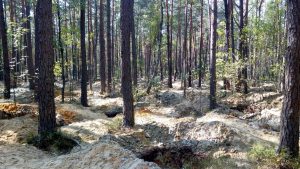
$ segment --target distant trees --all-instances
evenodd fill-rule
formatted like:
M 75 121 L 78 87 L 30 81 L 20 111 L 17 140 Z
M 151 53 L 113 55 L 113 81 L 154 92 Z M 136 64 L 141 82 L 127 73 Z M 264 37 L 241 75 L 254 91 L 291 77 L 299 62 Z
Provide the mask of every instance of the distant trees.
M 300 100 L 300 63 L 300 12 L 300 5 L 298 0 L 287 0 L 287 27 L 288 43 L 287 50 L 285 58 L 286 59 L 285 70 L 285 85 L 283 106 L 281 116 L 281 124 L 279 148 L 279 152 L 283 151 L 287 151 L 288 155 L 295 157 L 299 156 L 299 126 L 300 108 L 299 104 Z
M 58 42 L 59 54 L 61 58 L 61 65 L 62 73 L 61 71 L 62 85 L 61 93 L 62 97 L 62 103 L 64 103 L 65 86 L 66 81 L 65 78 L 65 60 L 64 56 L 62 38 L 61 21 L 62 20 L 61 17 L 60 9 L 59 0 L 57 0 L 57 9 L 58 25 Z
M 54 93 L 54 61 L 53 38 L 53 25 L 52 4 L 52 0 L 38 0 L 36 6 L 35 30 L 36 38 L 36 55 L 39 59 L 38 70 L 38 89 L 39 124 L 39 134 L 42 135 L 55 130 L 56 122 L 55 108 Z
M 5 99 L 9 99 L 10 97 L 10 74 L 9 59 L 8 50 L 7 33 L 7 29 L 4 14 L 3 5 L 4 7 L 3 0 L 0 0 L 0 26 L 2 45 L 3 63 L 3 67 L 4 85 L 4 97 Z
M 122 80 L 121 89 L 123 97 L 123 101 L 124 121 L 124 126 L 129 127 L 133 127 L 134 125 L 134 109 L 133 104 L 132 83 L 132 79 L 130 53 L 130 37 L 132 30 L 129 30 L 132 28 L 130 24 L 132 23 L 131 19 L 133 19 L 132 14 L 130 12 L 134 11 L 130 9 L 132 9 L 135 1 L 131 0 L 121 0 L 121 47 L 122 69 Z
M 248 51 L 247 46 L 247 35 L 245 29 L 247 21 L 248 5 L 248 0 L 246 0 L 246 4 L 244 0 L 238 0 L 240 1 L 239 8 L 239 56 L 242 61 L 243 65 L 244 64 L 241 69 L 238 73 L 238 82 L 236 86 L 237 90 L 237 91 L 242 92 L 245 94 L 249 93 L 248 92 L 247 77 L 248 79 L 247 72 Z M 244 5 L 247 8 L 245 9 L 244 10 Z M 246 12 L 246 16 L 245 14 Z
M 132 90 L 129 84 L 139 87 L 138 82 L 147 83 L 146 93 L 150 93 L 152 88 L 164 86 L 173 87 L 176 80 L 181 81 L 181 86 L 185 94 L 189 87 L 193 87 L 193 79 L 198 78 L 198 87 L 210 80 L 210 90 L 211 108 L 216 106 L 216 80 L 223 80 L 227 83 L 237 83 L 236 88 L 224 88 L 228 90 L 248 89 L 248 85 L 255 85 L 264 79 L 279 82 L 283 73 L 282 68 L 286 37 L 285 20 L 285 4 L 281 1 L 273 1 L 257 0 L 255 4 L 251 3 L 247 0 L 224 0 L 217 2 L 211 1 L 213 5 L 209 6 L 209 1 L 171 0 L 157 0 L 149 1 L 143 0 L 133 4 L 132 0 L 128 1 L 94 0 L 80 0 L 80 7 L 78 1 L 64 0 L 55 0 L 56 8 L 54 18 L 54 35 L 58 35 L 53 40 L 56 79 L 63 82 L 61 94 L 63 102 L 66 89 L 72 91 L 76 83 L 81 82 L 81 104 L 88 107 L 87 92 L 87 84 L 92 89 L 95 80 L 100 80 L 100 93 L 108 94 L 117 90 L 119 81 L 123 83 L 126 106 L 127 117 L 131 119 L 133 109 L 130 105 L 133 101 L 131 94 Z M 10 85 L 15 86 L 12 82 L 26 81 L 29 76 L 29 89 L 39 88 L 38 78 L 35 79 L 41 62 L 40 53 L 34 52 L 37 56 L 33 57 L 34 48 L 39 48 L 39 34 L 36 34 L 36 42 L 32 43 L 30 15 L 34 14 L 36 21 L 38 19 L 34 12 L 30 11 L 31 6 L 36 5 L 35 1 L 27 0 L 9 0 L 5 5 L 2 0 L 1 17 L 1 32 L 3 61 L 0 65 L 4 71 L 5 98 L 9 98 Z M 225 17 L 216 16 L 215 3 L 224 5 L 217 14 Z M 119 18 L 121 13 L 123 19 L 119 25 Z M 216 19 L 220 25 L 216 30 Z M 38 31 L 40 25 L 35 22 Z M 136 93 L 142 92 L 137 87 Z M 132 124 L 131 120 L 127 119 L 128 124 Z M 125 8 L 120 10 L 120 5 Z M 176 37 L 173 40 L 173 32 Z M 211 76 L 207 77 L 209 71 Z

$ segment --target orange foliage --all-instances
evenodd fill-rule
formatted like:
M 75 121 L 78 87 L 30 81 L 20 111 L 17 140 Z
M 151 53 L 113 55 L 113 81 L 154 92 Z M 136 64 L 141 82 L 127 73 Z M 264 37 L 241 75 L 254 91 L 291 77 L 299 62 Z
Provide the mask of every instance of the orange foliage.
M 146 108 L 142 108 L 138 110 L 137 111 L 136 113 L 140 115 L 143 115 L 152 114 L 154 113 L 150 110 Z
M 74 122 L 75 122 L 76 118 L 76 114 L 74 112 L 63 110 L 59 110 L 58 112 L 62 117 L 64 121 L 66 124 L 70 124 Z

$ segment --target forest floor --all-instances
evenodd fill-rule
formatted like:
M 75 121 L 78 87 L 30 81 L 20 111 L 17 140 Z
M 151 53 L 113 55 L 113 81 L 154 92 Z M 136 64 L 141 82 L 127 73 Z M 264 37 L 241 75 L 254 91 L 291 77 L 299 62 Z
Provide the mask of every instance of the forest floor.
M 17 104 L 13 105 L 13 100 L 6 100 L 0 99 L 0 168 L 58 168 L 121 168 L 125 169 L 130 168 L 134 169 L 147 168 L 218 168 L 229 169 L 242 168 L 249 169 L 261 167 L 261 162 L 250 158 L 249 153 L 253 146 L 260 145 L 274 149 L 278 143 L 280 119 L 280 112 L 282 104 L 282 95 L 276 92 L 275 88 L 270 84 L 263 84 L 259 87 L 251 87 L 249 94 L 245 95 L 219 89 L 218 96 L 218 108 L 210 112 L 208 108 L 209 104 L 208 96 L 209 88 L 203 85 L 202 89 L 192 88 L 187 89 L 186 97 L 183 96 L 183 91 L 180 87 L 180 82 L 175 82 L 173 89 L 155 87 L 149 96 L 144 93 L 145 86 L 139 86 L 139 93 L 135 93 L 135 118 L 136 126 L 132 129 L 122 129 L 122 99 L 118 91 L 111 96 L 99 95 L 100 82 L 92 85 L 95 92 L 89 92 L 88 98 L 90 107 L 86 108 L 79 105 L 80 92 L 79 86 L 75 86 L 76 90 L 72 92 L 66 92 L 66 101 L 62 105 L 59 93 L 59 84 L 57 84 L 56 98 L 57 122 L 62 126 L 58 129 L 63 133 L 73 138 L 79 144 L 71 152 L 64 154 L 42 151 L 27 143 L 27 139 L 37 134 L 38 122 L 37 105 L 32 102 L 34 94 L 25 87 L 15 89 L 16 100 Z

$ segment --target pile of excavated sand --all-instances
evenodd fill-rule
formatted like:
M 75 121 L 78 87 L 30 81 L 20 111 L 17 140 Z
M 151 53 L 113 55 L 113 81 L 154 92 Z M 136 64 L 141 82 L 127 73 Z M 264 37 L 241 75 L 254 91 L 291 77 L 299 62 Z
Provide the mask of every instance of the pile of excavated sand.
M 49 169 L 47 168 L 56 169 L 64 169 L 69 168 L 84 169 L 88 168 L 93 169 L 103 168 L 120 169 L 160 169 L 157 165 L 137 158 L 132 152 L 124 149 L 114 142 L 98 142 L 98 143 L 81 147 L 76 148 L 69 154 L 58 156 L 51 155 L 46 153 L 31 146 L 25 145 L 12 145 L 0 146 L 0 168 L 11 169 L 15 168 L 22 169 Z

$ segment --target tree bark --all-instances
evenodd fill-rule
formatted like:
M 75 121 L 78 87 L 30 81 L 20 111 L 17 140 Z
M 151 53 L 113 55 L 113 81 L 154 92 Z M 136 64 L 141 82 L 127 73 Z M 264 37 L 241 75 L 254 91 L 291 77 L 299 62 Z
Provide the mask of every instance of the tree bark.
M 92 13 L 91 0 L 87 0 L 88 2 L 87 9 L 88 7 L 87 15 L 88 19 L 87 17 L 88 23 L 88 74 L 89 88 L 92 92 L 93 88 L 93 76 L 92 59 L 92 36 L 93 32 L 92 27 Z
M 29 89 L 34 90 L 34 75 L 35 77 L 34 70 L 33 58 L 32 45 L 31 27 L 30 20 L 31 22 L 30 16 L 30 12 L 31 10 L 30 1 L 28 0 L 25 1 L 26 19 L 26 26 L 27 30 L 26 35 L 26 40 L 25 38 L 26 44 L 27 46 L 26 51 L 28 58 L 27 57 L 27 62 L 29 77 Z
M 9 59 L 8 50 L 7 33 L 7 29 L 4 15 L 3 2 L 4 1 L 0 0 L 0 29 L 1 33 L 2 45 L 3 68 L 4 86 L 4 97 L 5 99 L 9 99 L 10 97 L 10 74 Z
M 186 88 L 187 84 L 186 79 L 187 57 L 187 36 L 188 22 L 187 24 L 188 20 L 188 1 L 186 0 L 185 3 L 185 11 L 184 28 L 184 34 L 183 51 L 183 56 L 182 60 L 183 70 L 182 76 L 183 80 L 184 96 L 185 98 L 186 94 Z
M 87 85 L 88 77 L 87 70 L 86 53 L 85 36 L 85 11 L 86 5 L 85 0 L 81 0 L 80 18 L 80 32 L 81 38 L 80 36 L 81 54 L 81 62 L 82 60 L 81 69 L 81 104 L 86 107 L 88 106 L 87 93 Z
M 59 0 L 57 0 L 57 8 L 58 24 L 58 39 L 59 47 L 58 45 L 59 50 L 59 54 L 61 58 L 61 66 L 62 72 L 61 76 L 62 80 L 62 86 L 61 91 L 62 103 L 64 103 L 65 84 L 65 60 L 63 50 L 63 46 L 61 36 L 62 36 L 61 29 L 61 18 L 60 9 Z
M 107 87 L 109 95 L 110 94 L 112 89 L 112 65 L 111 44 L 112 46 L 111 41 L 111 5 L 110 1 L 112 0 L 107 0 L 106 6 L 107 12 L 106 10 L 107 19 L 106 17 L 107 21 L 107 37 L 106 41 L 107 39 L 107 58 L 108 69 L 107 71 L 108 75 L 107 77 L 108 83 Z
M 175 67 L 177 67 L 177 71 L 175 71 L 175 77 L 180 76 L 181 78 L 182 72 L 182 39 L 181 32 L 182 34 L 181 27 L 181 10 L 182 4 L 181 0 L 179 0 L 178 19 L 178 36 L 177 34 L 178 38 L 178 52 L 176 58 L 177 56 L 177 63 L 176 61 L 177 66 Z
M 166 0 L 166 6 L 167 22 L 167 50 L 168 58 L 167 56 L 168 60 L 168 87 L 171 88 L 172 88 L 172 54 L 170 34 L 170 22 L 169 7 L 169 3 L 168 1 L 170 0 Z
M 200 39 L 199 54 L 199 60 L 198 75 L 198 87 L 201 88 L 202 82 L 202 65 L 203 63 L 202 58 L 202 54 L 204 50 L 203 49 L 203 38 L 204 34 L 203 29 L 203 15 L 204 7 L 203 0 L 201 0 L 201 5 L 200 20 Z
M 94 20 L 94 28 L 95 32 L 93 44 L 93 55 L 94 63 L 93 70 L 94 68 L 93 73 L 93 77 L 95 81 L 97 79 L 98 71 L 97 67 L 98 61 L 97 54 L 98 38 L 98 0 L 95 0 L 94 3 L 95 7 Z
M 71 52 L 72 50 L 72 76 L 73 80 L 78 80 L 78 61 L 77 63 L 78 58 L 75 46 L 75 31 L 73 30 L 71 31 L 72 41 L 72 47 Z M 70 9 L 70 25 L 73 27 L 75 27 L 75 17 L 74 12 L 75 14 L 74 10 L 72 13 Z
M 239 30 L 239 59 L 243 61 L 244 65 L 247 61 L 247 58 L 245 50 L 246 46 L 245 42 L 246 38 L 244 31 L 245 22 L 244 13 L 244 0 L 240 0 L 239 9 Z M 238 71 L 238 82 L 236 86 L 237 86 L 236 88 L 238 92 L 241 92 L 241 85 L 243 85 L 243 93 L 246 94 L 248 93 L 248 89 L 246 80 L 247 78 L 247 68 L 245 64 L 242 69 Z
M 209 95 L 210 103 L 210 109 L 212 109 L 216 108 L 216 48 L 217 30 L 217 0 L 214 0 L 213 3 L 213 13 L 211 17 L 211 28 L 210 47 L 210 97 Z
M 132 16 L 131 23 L 131 40 L 132 44 L 131 44 L 132 60 L 132 65 L 133 71 L 132 70 L 133 77 L 132 75 L 133 79 L 133 85 L 136 86 L 137 86 L 138 71 L 137 68 L 137 56 L 136 39 L 135 23 L 134 16 L 134 6 L 132 6 L 130 10 L 131 10 L 131 18 Z
M 115 35 L 115 0 L 112 0 L 112 29 L 111 27 L 112 31 L 111 30 L 112 34 L 112 39 L 111 48 L 112 64 L 112 78 L 116 77 L 115 76 L 115 52 L 116 54 L 115 49 L 115 38 L 116 40 Z M 115 84 L 113 79 L 113 88 L 115 88 Z
M 130 20 L 134 18 L 131 17 L 131 10 L 129 9 L 133 8 L 134 1 L 132 0 L 121 0 L 121 36 L 122 40 L 121 41 L 122 45 L 121 47 L 122 69 L 122 86 L 121 86 L 123 97 L 124 125 L 126 127 L 133 127 L 134 125 L 134 109 L 133 104 L 132 85 L 131 69 L 130 52 L 130 34 L 133 30 L 130 30 L 131 26 L 132 21 Z
M 225 55 L 224 61 L 227 62 L 229 57 L 228 57 L 230 53 L 230 29 L 231 19 L 230 21 L 231 16 L 230 5 L 228 0 L 224 0 L 224 4 L 225 16 L 225 24 L 226 22 L 225 32 L 226 36 L 225 49 L 226 50 Z
M 104 7 L 103 0 L 100 0 L 100 30 L 99 34 L 100 46 L 100 69 L 101 87 L 101 93 L 103 94 L 106 90 L 106 64 L 105 47 L 104 30 Z
M 188 69 L 188 87 L 192 87 L 192 56 L 193 54 L 192 49 L 193 41 L 192 43 L 193 31 L 193 9 L 192 11 L 193 5 L 191 1 L 190 8 L 190 25 L 189 40 L 189 54 Z
M 162 35 L 163 23 L 163 0 L 161 0 L 160 9 L 160 22 L 159 27 L 158 42 L 158 57 L 159 63 L 156 63 L 160 65 L 160 80 L 163 81 L 163 66 L 161 52 L 162 45 L 162 41 L 163 33 Z M 154 73 L 154 76 L 156 76 L 156 73 Z M 157 72 L 157 70 L 153 70 L 156 72 Z
M 53 23 L 52 4 L 52 0 L 38 0 L 36 7 L 36 31 L 35 29 L 36 37 L 36 54 L 40 60 L 38 75 L 38 96 L 39 118 L 39 128 L 38 130 L 40 135 L 55 131 L 56 121 L 55 109 L 54 92 L 54 70 L 53 72 L 54 64 L 54 60 L 53 37 Z
M 279 148 L 279 152 L 286 151 L 291 156 L 296 158 L 299 154 L 299 125 L 300 107 L 299 103 L 300 99 L 300 90 L 299 92 L 300 84 L 300 29 L 300 5 L 298 0 L 287 0 L 287 21 L 288 39 L 288 43 L 286 55 L 285 70 L 285 89 L 283 106 L 281 114 L 281 120 Z
M 234 29 L 234 23 L 233 8 L 233 1 L 235 0 L 228 0 L 228 2 L 229 6 L 228 6 L 230 10 L 230 18 L 231 26 L 230 24 L 231 28 L 230 30 L 231 40 L 231 52 L 232 62 L 234 63 L 236 61 L 235 52 L 235 44 Z

